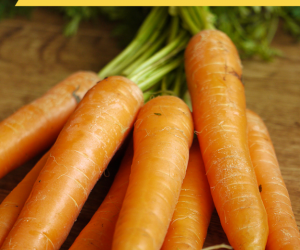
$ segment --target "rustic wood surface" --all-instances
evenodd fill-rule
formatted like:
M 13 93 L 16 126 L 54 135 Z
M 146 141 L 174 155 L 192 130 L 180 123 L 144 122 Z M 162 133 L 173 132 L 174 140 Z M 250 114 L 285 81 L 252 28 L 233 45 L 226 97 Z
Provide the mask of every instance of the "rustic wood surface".
M 76 36 L 67 38 L 62 35 L 64 20 L 58 15 L 52 13 L 45 7 L 34 12 L 31 19 L 17 18 L 0 21 L 0 120 L 4 119 L 24 105 L 39 97 L 58 82 L 77 70 L 92 70 L 97 72 L 120 51 L 116 40 L 110 36 L 113 25 L 103 20 L 96 24 L 84 23 Z M 295 44 L 290 37 L 278 32 L 273 43 L 274 47 L 281 49 L 284 53 L 284 57 L 275 59 L 271 64 L 254 59 L 243 61 L 244 69 L 243 80 L 245 84 L 247 103 L 248 107 L 259 114 L 264 120 L 270 132 L 281 168 L 282 174 L 289 192 L 298 227 L 300 227 L 300 82 L 300 44 Z M 68 249 L 80 231 L 89 220 L 104 198 L 112 181 L 121 157 L 121 151 L 108 168 L 109 177 L 103 176 L 96 185 L 83 209 L 70 234 L 61 249 Z M 9 174 L 0 180 L 0 202 L 23 178 L 40 156 L 38 156 Z M 206 246 L 228 242 L 221 227 L 217 214 L 214 212 L 205 245 Z

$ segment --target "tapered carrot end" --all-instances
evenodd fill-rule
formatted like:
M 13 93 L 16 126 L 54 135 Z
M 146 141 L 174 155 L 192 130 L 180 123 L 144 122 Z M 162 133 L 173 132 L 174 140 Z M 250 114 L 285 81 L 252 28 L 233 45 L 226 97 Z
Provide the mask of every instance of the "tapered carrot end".
M 236 225 L 231 225 L 231 223 L 225 224 L 222 222 L 223 227 L 226 232 L 230 244 L 234 249 L 249 250 L 247 249 L 260 250 L 264 250 L 267 242 L 268 232 L 268 228 L 267 219 L 264 213 L 259 212 L 261 208 L 257 207 L 256 213 L 250 203 L 249 208 L 245 207 L 240 207 L 238 211 L 235 211 L 237 216 L 232 215 L 233 218 L 228 218 L 226 219 L 231 220 L 240 225 L 239 227 L 234 226 Z M 251 214 L 251 216 L 248 215 Z
M 300 249 L 300 236 L 298 227 L 294 215 L 288 192 L 281 174 L 275 151 L 267 128 L 260 116 L 250 110 L 247 110 L 248 138 L 249 149 L 257 180 L 260 187 L 260 194 L 268 215 L 269 233 L 267 245 L 267 249 L 277 250 L 296 249 Z
M 178 202 L 171 222 L 161 250 L 178 249 L 182 250 L 195 249 L 202 249 L 207 234 L 207 230 L 209 225 L 212 212 L 214 208 L 209 186 L 205 173 L 205 169 L 200 150 L 198 140 L 194 139 L 189 155 L 189 161 L 185 178 L 183 182 Z

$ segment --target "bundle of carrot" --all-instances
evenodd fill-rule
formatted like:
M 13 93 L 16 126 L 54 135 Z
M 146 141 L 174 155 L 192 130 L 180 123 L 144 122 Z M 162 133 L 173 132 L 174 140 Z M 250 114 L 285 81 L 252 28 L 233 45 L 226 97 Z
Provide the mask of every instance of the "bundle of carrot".
M 194 7 L 169 8 L 155 7 L 140 28 L 136 37 L 125 50 L 101 70 L 98 74 L 82 72 L 68 78 L 43 97 L 21 109 L 0 124 L 0 133 L 10 134 L 11 146 L 0 144 L 2 176 L 23 163 L 31 157 L 54 144 L 49 151 L 0 206 L 0 217 L 3 225 L 0 231 L 0 249 L 59 249 L 63 243 L 89 195 L 115 153 L 133 128 L 133 153 L 130 145 L 110 192 L 90 222 L 75 241 L 71 249 L 202 249 L 214 205 L 217 211 L 230 245 L 235 249 L 299 249 L 300 238 L 289 200 L 271 144 L 263 145 L 261 138 L 270 141 L 266 129 L 255 115 L 246 110 L 241 64 L 237 50 L 231 40 L 223 33 L 214 29 L 212 17 L 206 8 Z M 192 105 L 193 113 L 181 99 L 175 96 L 183 98 Z M 194 129 L 198 138 L 192 145 Z M 21 146 L 24 151 L 23 156 L 18 153 Z M 285 224 L 279 225 L 279 220 L 284 220 Z M 225 245 L 216 247 L 232 248 Z M 52 109 L 61 111 L 50 113 Z
M 32 127 L 31 137 L 25 136 L 19 144 L 21 145 L 26 142 L 37 143 L 37 147 L 32 147 L 28 158 L 44 149 L 56 140 L 45 165 L 34 184 L 32 179 L 27 191 L 23 193 L 22 201 L 18 201 L 18 211 L 14 212 L 2 233 L 2 240 L 10 232 L 2 246 L 5 250 L 7 246 L 41 248 L 48 247 L 59 248 L 68 234 L 69 230 L 76 219 L 89 193 L 105 169 L 111 158 L 130 130 L 137 112 L 141 104 L 141 94 L 132 89 L 126 90 L 128 84 L 133 85 L 131 81 L 123 77 L 113 76 L 105 79 L 97 84 L 98 78 L 90 85 L 95 85 L 85 96 L 81 102 L 78 90 L 86 81 L 80 82 L 80 78 L 75 76 L 74 84 L 77 88 L 67 93 L 67 97 L 74 101 L 80 101 L 80 105 L 76 109 L 66 124 L 67 114 L 55 113 L 65 124 L 57 139 L 57 134 L 44 133 L 53 127 L 46 115 L 40 114 L 39 120 L 44 119 L 43 123 L 28 117 L 29 122 L 14 118 L 15 123 L 24 127 Z M 125 69 L 132 75 L 128 78 L 134 79 L 140 89 L 147 90 L 181 62 L 182 58 L 174 58 L 183 49 L 188 39 L 184 40 L 186 31 L 176 35 L 173 42 L 165 48 L 161 49 L 165 36 L 157 43 L 156 38 L 161 35 L 168 19 L 167 8 L 154 8 L 142 26 L 136 38 L 127 49 L 99 73 L 100 78 L 109 75 L 115 75 Z M 15 113 L 12 117 L 28 116 L 23 110 L 33 110 L 32 105 L 38 113 L 44 102 L 49 105 L 54 102 L 52 96 L 46 95 L 45 96 Z M 14 129 L 8 123 L 11 117 L 2 122 L 4 128 L 11 128 L 13 136 L 18 140 L 18 128 Z M 66 110 L 67 106 L 59 100 L 55 102 L 61 110 Z M 44 134 L 53 138 L 43 148 L 39 143 L 46 143 Z M 130 71 L 128 66 L 134 66 L 133 59 L 140 65 L 135 73 L 135 67 Z M 62 219 L 63 211 L 71 212 Z M 65 85 L 69 86 L 72 82 L 67 78 Z M 179 46 L 180 47 L 168 55 L 169 51 Z M 153 47 L 150 51 L 145 52 L 149 45 Z M 3 159 L 11 154 L 4 152 Z M 48 221 L 45 226 L 41 226 L 42 221 Z M 33 184 L 30 196 L 26 197 Z M 25 144 L 24 148 L 29 148 L 29 144 Z M 33 227 L 28 233 L 27 227 Z M 6 167 L 6 172 L 13 169 Z M 61 126 L 54 131 L 59 132 Z M 120 117 L 122 113 L 128 115 Z M 131 92 L 132 98 L 127 95 Z M 43 131 L 38 133 L 38 129 Z M 17 167 L 17 163 L 12 166 Z M 7 148 L 3 145 L 3 149 Z

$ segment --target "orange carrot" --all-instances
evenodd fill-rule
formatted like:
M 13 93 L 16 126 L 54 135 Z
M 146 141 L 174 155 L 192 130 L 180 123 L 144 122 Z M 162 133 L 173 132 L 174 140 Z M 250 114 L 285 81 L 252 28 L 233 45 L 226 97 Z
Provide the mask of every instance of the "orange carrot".
M 94 86 L 99 79 L 95 73 L 91 72 L 79 72 L 70 76 L 49 90 L 45 95 L 20 109 L 0 123 L 0 178 L 24 163 L 35 155 L 47 149 L 52 145 L 68 118 L 74 110 L 78 102 L 91 87 Z
M 105 169 L 114 154 L 132 127 L 137 113 L 143 102 L 143 96 L 141 91 L 135 83 L 123 77 L 109 77 L 100 82 L 87 93 L 63 128 L 51 150 L 48 160 L 35 183 L 31 193 L 18 219 L 9 234 L 1 249 L 33 249 L 50 250 L 59 248 L 66 238 L 90 192 Z
M 279 166 L 273 146 L 267 128 L 261 118 L 256 114 L 250 110 L 247 110 L 248 134 L 248 141 L 251 157 L 258 182 L 260 193 L 268 215 L 269 233 L 266 249 L 279 250 L 287 249 L 292 250 L 300 249 L 300 236 L 298 227 L 293 214 L 291 203 L 288 192 L 281 174 Z
M 251 160 L 247 142 L 246 109 L 244 89 L 241 79 L 242 70 L 238 53 L 232 41 L 221 31 L 213 30 L 205 30 L 194 36 L 187 46 L 185 54 L 185 66 L 188 86 L 192 101 L 194 121 L 207 174 L 215 206 L 219 215 L 221 223 L 230 243 L 234 249 L 265 249 L 268 233 L 267 215 L 260 196 Z
M 6 237 L 13 226 L 23 207 L 30 193 L 34 183 L 36 180 L 41 170 L 45 164 L 48 158 L 50 152 L 47 152 L 37 163 L 34 167 L 25 177 L 11 192 L 3 201 L 0 206 L 0 246 L 2 245 Z
M 177 205 L 165 239 L 161 250 L 167 250 L 178 249 L 182 250 L 187 249 L 202 249 L 207 233 L 208 228 L 213 210 L 214 207 L 207 178 L 205 174 L 205 169 L 200 150 L 198 140 L 194 139 L 193 143 L 190 150 L 188 165 L 185 178 L 183 181 L 182 187 Z
M 131 249 L 159 249 L 162 245 L 176 205 L 186 171 L 191 143 L 193 138 L 193 124 L 191 114 L 188 107 L 183 101 L 176 97 L 170 96 L 163 96 L 152 99 L 140 110 L 134 129 L 134 155 L 128 187 L 115 229 L 112 250 L 120 249 L 124 250 Z
M 90 221 L 86 226 L 81 232 L 69 250 L 79 250 L 84 249 L 95 250 L 99 249 L 106 250 L 111 250 L 113 237 L 115 226 L 125 195 L 127 189 L 133 156 L 133 142 L 128 147 L 120 167 L 116 175 L 112 185 L 106 197 L 99 208 L 94 215 Z

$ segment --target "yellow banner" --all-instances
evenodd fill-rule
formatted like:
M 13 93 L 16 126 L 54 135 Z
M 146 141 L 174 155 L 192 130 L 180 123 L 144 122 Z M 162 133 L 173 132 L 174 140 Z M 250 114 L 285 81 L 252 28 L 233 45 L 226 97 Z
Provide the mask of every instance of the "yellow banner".
M 227 1 L 213 0 L 208 1 L 190 0 L 181 1 L 177 0 L 125 0 L 88 0 L 18 0 L 16 6 L 300 6 L 300 0 L 275 1 L 265 0 L 264 1 L 260 0 L 246 0 L 242 1 L 238 0 L 231 0 Z

